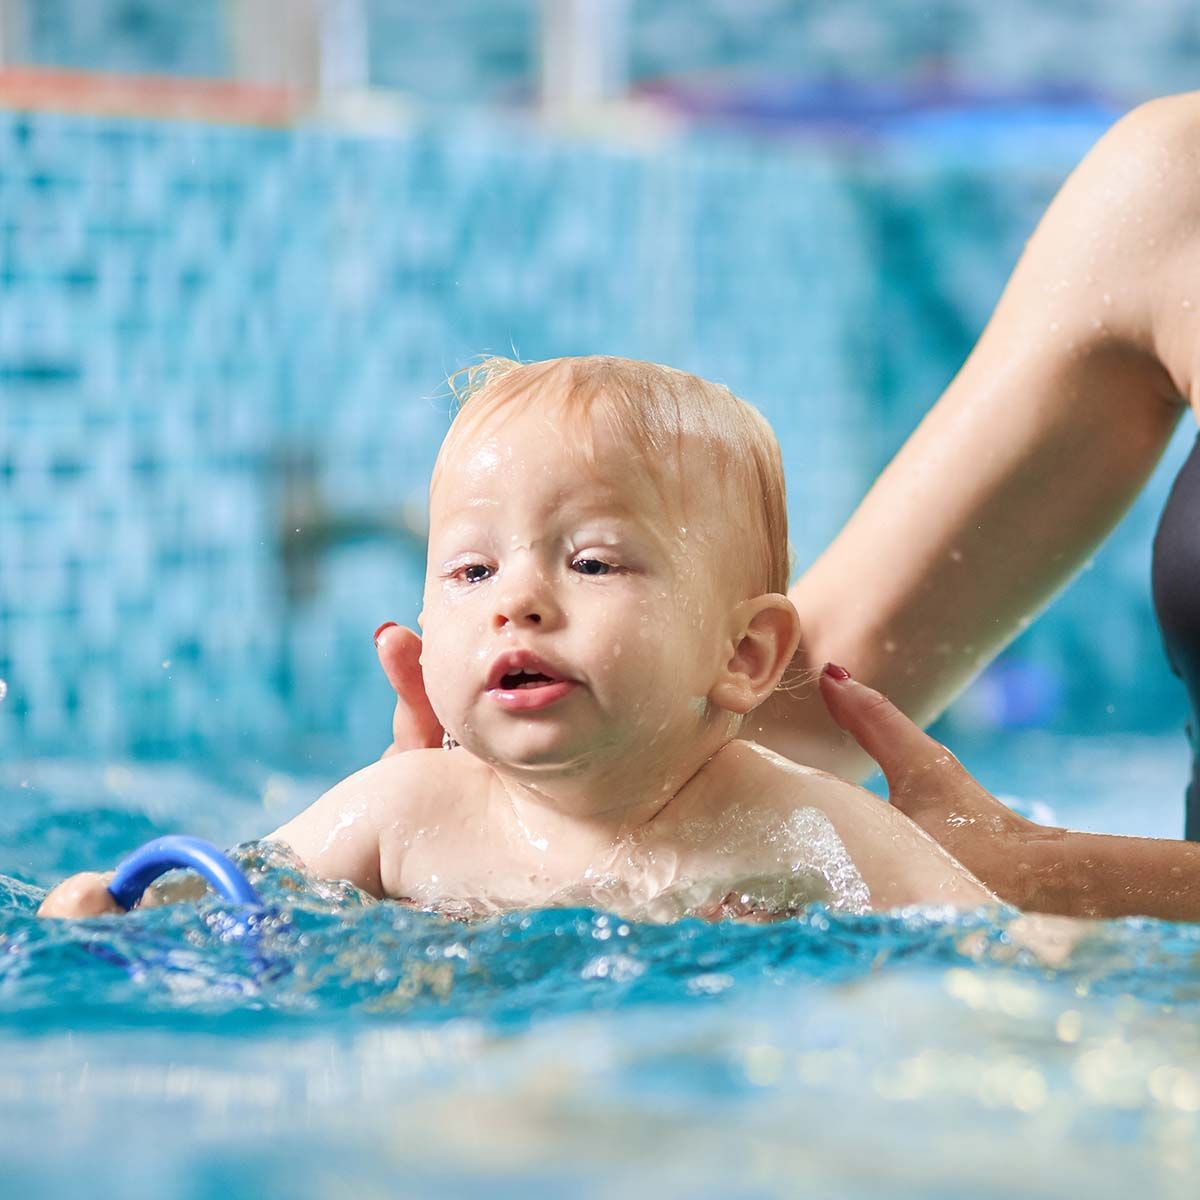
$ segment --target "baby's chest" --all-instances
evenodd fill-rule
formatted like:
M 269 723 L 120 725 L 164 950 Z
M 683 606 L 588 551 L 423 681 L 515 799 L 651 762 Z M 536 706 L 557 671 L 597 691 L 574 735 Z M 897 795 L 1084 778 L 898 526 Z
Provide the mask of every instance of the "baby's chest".
M 538 853 L 537 846 L 526 849 L 512 846 L 484 823 L 463 817 L 430 823 L 398 836 L 381 839 L 381 874 L 385 895 L 424 907 L 475 916 L 515 908 L 537 907 L 553 903 L 553 898 L 578 879 L 551 854 Z
M 604 845 L 582 860 L 564 861 L 552 854 L 517 850 L 470 828 L 447 827 L 444 823 L 383 847 L 382 875 L 386 895 L 417 906 L 464 918 L 481 917 L 509 910 L 550 907 L 580 907 L 612 912 L 632 920 L 673 921 L 690 915 L 721 916 L 791 912 L 811 901 L 831 899 L 825 879 L 807 869 L 798 872 L 772 854 L 761 860 L 736 837 L 722 842 L 720 832 L 710 828 L 676 841 L 631 838 Z
M 725 884 L 720 908 L 727 915 L 794 913 L 816 901 L 841 910 L 859 912 L 870 909 L 870 896 L 864 880 L 828 817 L 812 806 L 765 808 L 759 804 L 735 803 L 710 807 L 678 822 L 678 840 L 693 847 L 693 876 Z

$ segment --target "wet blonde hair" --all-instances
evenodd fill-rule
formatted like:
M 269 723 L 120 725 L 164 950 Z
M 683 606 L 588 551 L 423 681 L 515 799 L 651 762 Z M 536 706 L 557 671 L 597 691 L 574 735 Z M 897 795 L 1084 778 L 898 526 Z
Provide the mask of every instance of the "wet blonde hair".
M 513 406 L 528 406 L 550 383 L 556 404 L 587 462 L 595 462 L 593 432 L 599 422 L 640 456 L 648 474 L 666 501 L 664 461 L 682 465 L 685 440 L 704 454 L 720 485 L 731 490 L 735 507 L 730 510 L 730 539 L 747 558 L 749 594 L 786 593 L 789 576 L 789 557 L 786 500 L 781 454 L 773 431 L 763 415 L 725 387 L 668 366 L 618 357 L 590 356 L 525 363 L 493 356 L 455 373 L 449 381 L 457 402 L 454 418 L 433 470 L 432 491 L 446 456 L 490 418 Z M 739 512 L 747 518 L 744 527 L 733 528 Z

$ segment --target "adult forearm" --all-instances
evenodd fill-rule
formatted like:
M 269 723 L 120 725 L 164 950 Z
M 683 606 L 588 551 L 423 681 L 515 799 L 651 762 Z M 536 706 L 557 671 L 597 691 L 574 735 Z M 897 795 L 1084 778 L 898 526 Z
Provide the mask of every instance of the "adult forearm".
M 1036 827 L 1013 838 L 990 859 L 991 885 L 1005 899 L 1026 910 L 1079 917 L 1114 918 L 1137 915 L 1175 921 L 1200 922 L 1200 844 L 1169 840 L 1085 833 L 1077 831 Z
M 825 657 L 844 664 L 859 678 L 886 693 L 921 725 L 931 720 L 1070 578 L 1122 515 L 1154 469 L 1185 406 L 1191 357 L 1169 355 L 1171 346 L 1195 346 L 1191 288 L 1200 262 L 1200 177 L 1180 150 L 1176 123 L 1200 129 L 1200 100 L 1187 100 L 1182 109 L 1157 106 L 1133 115 L 1106 135 L 1064 186 L 1030 241 L 980 342 L 945 393 L 878 479 L 838 537 L 792 588 L 809 656 L 817 667 Z M 1159 183 L 1159 169 L 1171 171 L 1172 188 Z M 1175 332 L 1184 315 L 1192 323 Z

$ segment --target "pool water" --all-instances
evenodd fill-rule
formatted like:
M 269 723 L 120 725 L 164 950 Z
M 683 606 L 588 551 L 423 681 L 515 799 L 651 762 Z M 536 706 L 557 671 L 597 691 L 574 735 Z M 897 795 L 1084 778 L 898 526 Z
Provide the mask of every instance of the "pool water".
M 45 887 L 70 870 L 106 865 L 148 837 L 185 830 L 230 845 L 272 829 L 330 781 L 250 763 L 188 764 L 40 761 L 0 765 L 5 854 L 0 881 L 0 1195 L 154 1194 L 201 1198 L 263 1195 L 613 1196 L 617 1195 L 923 1197 L 1194 1195 L 1200 1160 L 1200 927 L 1135 920 L 1093 924 L 1065 966 L 1050 969 L 1011 941 L 1008 918 L 913 911 L 856 918 L 817 907 L 778 925 L 639 925 L 587 910 L 543 910 L 466 924 L 388 904 L 367 903 L 350 887 L 309 881 L 279 851 L 247 844 L 240 852 L 268 901 L 268 914 L 247 939 L 244 919 L 213 901 L 84 922 L 38 922 L 33 915 Z M 1027 736 L 962 754 L 973 770 L 1029 812 L 1075 825 L 1165 835 L 1177 832 L 1187 763 L 1182 738 L 1079 739 Z

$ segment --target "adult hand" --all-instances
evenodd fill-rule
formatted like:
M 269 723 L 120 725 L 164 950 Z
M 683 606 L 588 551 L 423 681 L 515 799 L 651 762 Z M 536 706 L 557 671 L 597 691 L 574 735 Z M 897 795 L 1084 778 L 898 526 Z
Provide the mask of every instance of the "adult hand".
M 425 690 L 420 663 L 421 639 L 415 632 L 388 621 L 375 632 L 375 642 L 381 665 L 397 696 L 393 719 L 393 743 L 385 751 L 382 757 L 414 749 L 437 747 L 442 744 L 443 729 L 431 707 Z
M 821 693 L 833 717 L 881 767 L 888 782 L 891 801 L 945 847 L 1003 899 L 1025 910 L 1076 917 L 1114 918 L 1139 915 L 1174 921 L 1200 922 L 1200 844 L 1176 840 L 1096 834 L 1043 826 L 1019 817 L 978 784 L 946 748 L 923 732 L 880 693 L 851 679 L 843 669 L 828 664 L 820 682 Z
M 948 749 L 924 732 L 882 694 L 851 678 L 843 668 L 828 663 L 820 679 L 821 694 L 833 718 L 880 767 L 887 781 L 891 803 L 920 826 L 1003 899 L 1020 906 L 1028 904 L 1028 871 L 1020 870 L 1021 852 L 1033 837 L 1062 834 L 1021 818 L 979 784 Z

